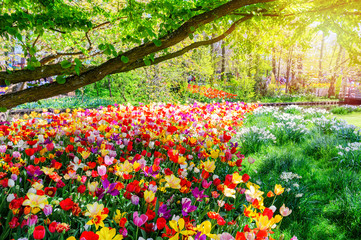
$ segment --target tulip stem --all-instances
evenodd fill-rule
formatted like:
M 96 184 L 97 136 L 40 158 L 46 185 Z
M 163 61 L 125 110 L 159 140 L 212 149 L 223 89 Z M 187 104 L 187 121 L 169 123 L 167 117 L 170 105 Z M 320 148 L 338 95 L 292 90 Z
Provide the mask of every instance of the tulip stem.
M 135 240 L 138 240 L 138 233 L 139 227 L 137 226 L 136 236 Z

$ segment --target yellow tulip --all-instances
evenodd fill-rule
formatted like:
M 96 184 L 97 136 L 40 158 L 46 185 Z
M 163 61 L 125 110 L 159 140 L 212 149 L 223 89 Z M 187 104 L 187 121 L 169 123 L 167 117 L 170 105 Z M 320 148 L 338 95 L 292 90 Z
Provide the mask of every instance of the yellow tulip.
M 219 149 L 215 150 L 211 150 L 211 156 L 214 160 L 215 159 L 219 157 Z
M 230 197 L 235 198 L 235 193 L 237 192 L 233 189 L 229 188 L 226 186 L 225 185 L 223 192 L 223 193 L 226 197 Z
M 218 234 L 211 234 L 212 225 L 210 221 L 204 221 L 202 224 L 197 226 L 197 230 L 201 232 L 201 233 L 206 235 L 207 236 L 212 239 L 218 239 L 216 240 L 221 239 L 216 235 Z
M 205 171 L 212 173 L 213 173 L 216 167 L 215 163 L 216 162 L 212 161 L 207 160 L 207 161 L 203 163 L 203 167 Z
M 171 174 L 173 175 L 167 176 L 165 176 L 165 179 L 167 182 L 165 186 L 168 187 L 176 189 L 180 189 L 181 188 L 180 184 L 181 180 L 179 178 L 175 177 L 175 175 Z
M 153 191 L 148 191 L 147 189 L 144 193 L 144 198 L 147 203 L 149 203 L 153 201 L 155 197 L 155 195 Z
M 243 176 L 240 176 L 238 172 L 235 172 L 234 174 L 233 172 L 232 181 L 234 184 L 239 184 L 239 183 L 243 182 L 242 177 Z
M 179 234 L 183 235 L 184 236 L 194 235 L 195 233 L 194 231 L 188 230 L 183 230 L 184 226 L 185 226 L 185 222 L 183 218 L 180 218 L 178 221 L 172 220 L 169 222 L 170 227 L 177 232 L 176 233 L 170 240 L 178 240 L 179 238 Z
M 277 184 L 275 186 L 274 193 L 277 195 L 281 195 L 284 191 L 285 187 L 284 189 L 281 185 Z
M 96 232 L 99 236 L 99 240 L 122 240 L 123 238 L 123 236 L 118 234 L 116 234 L 116 229 L 114 228 L 111 229 L 107 227 L 103 227 L 101 230 Z

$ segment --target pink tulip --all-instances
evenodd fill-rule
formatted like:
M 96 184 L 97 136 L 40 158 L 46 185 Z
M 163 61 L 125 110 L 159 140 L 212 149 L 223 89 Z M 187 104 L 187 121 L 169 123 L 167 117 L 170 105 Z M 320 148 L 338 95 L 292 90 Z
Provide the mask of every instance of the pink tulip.
M 104 176 L 105 175 L 107 170 L 106 167 L 107 166 L 101 165 L 103 166 L 99 166 L 97 167 L 98 173 L 100 176 Z
M 147 221 L 148 217 L 147 215 L 143 214 L 139 217 L 138 213 L 136 210 L 133 214 L 133 221 L 136 226 L 139 227 L 141 226 Z
M 210 187 L 212 183 L 212 181 L 208 182 L 204 179 L 203 179 L 202 183 L 202 187 L 206 189 Z
M 283 204 L 280 209 L 280 214 L 284 217 L 285 217 L 291 214 L 292 210 L 288 209 L 290 208 L 285 207 L 285 204 Z
M 223 232 L 220 236 L 220 240 L 234 240 L 235 238 L 230 234 L 226 232 L 224 234 Z
M 105 164 L 109 166 L 109 165 L 113 164 L 114 158 L 115 157 L 109 157 L 107 154 L 104 158 L 104 160 Z

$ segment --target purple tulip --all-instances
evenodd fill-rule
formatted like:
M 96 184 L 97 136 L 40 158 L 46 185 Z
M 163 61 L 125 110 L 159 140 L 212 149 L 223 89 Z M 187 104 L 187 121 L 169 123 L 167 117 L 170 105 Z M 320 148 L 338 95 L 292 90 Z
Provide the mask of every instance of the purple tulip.
M 137 205 L 139 204 L 139 197 L 135 195 L 134 194 L 131 198 L 131 200 L 132 204 Z
M 197 206 L 193 205 L 191 205 L 192 201 L 188 198 L 183 198 L 182 201 L 182 215 L 185 217 L 187 217 L 189 213 L 194 212 L 196 209 L 197 211 Z
M 167 210 L 167 206 L 168 205 L 164 204 L 160 206 L 158 210 L 158 213 L 159 217 L 162 217 L 168 220 L 171 216 L 171 211 L 169 210 Z
M 36 224 L 38 220 L 38 216 L 36 215 L 31 215 L 27 220 L 27 224 L 28 226 L 32 226 Z
M 46 206 L 45 204 L 43 211 L 46 216 L 50 215 L 51 214 L 53 209 L 52 210 L 52 205 L 48 204 Z
M 196 188 L 192 190 L 192 194 L 197 200 L 198 201 L 202 201 L 202 199 L 208 197 L 208 196 L 203 194 L 205 190 L 199 191 L 198 187 L 196 187 Z
M 202 232 L 199 232 L 195 235 L 194 240 L 206 240 L 207 236 L 206 235 L 201 233 Z
M 136 210 L 133 214 L 133 220 L 134 224 L 138 227 L 142 226 L 148 219 L 148 216 L 144 214 L 143 214 L 140 216 L 139 216 L 137 211 Z

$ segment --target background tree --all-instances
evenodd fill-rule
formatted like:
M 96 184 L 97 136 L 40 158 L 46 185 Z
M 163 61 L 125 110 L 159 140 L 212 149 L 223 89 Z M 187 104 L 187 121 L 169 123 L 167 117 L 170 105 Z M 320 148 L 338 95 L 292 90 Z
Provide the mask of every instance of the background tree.
M 166 0 L 147 0 L 139 1 L 129 0 L 121 2 L 111 0 L 107 1 L 47 1 L 20 0 L 20 1 L 4 1 L 0 8 L 0 21 L 1 49 L 17 45 L 22 47 L 27 66 L 22 70 L 0 72 L 0 85 L 22 83 L 57 75 L 56 82 L 19 91 L 0 96 L 0 106 L 3 110 L 23 103 L 46 98 L 71 91 L 102 80 L 106 76 L 156 64 L 179 56 L 193 49 L 223 40 L 244 22 L 252 22 L 256 25 L 266 24 L 269 18 L 275 18 L 279 24 L 308 24 L 333 20 L 334 27 L 347 26 L 344 41 L 349 45 L 345 48 L 357 59 L 359 51 L 358 46 L 355 45 L 359 37 L 355 32 L 359 18 L 360 3 L 356 0 L 335 0 L 331 1 L 321 0 L 310 1 L 298 0 L 291 1 L 271 0 L 219 0 L 215 1 L 201 0 L 188 1 Z M 206 35 L 210 36 L 205 41 L 198 37 Z M 352 36 L 352 44 L 347 41 L 347 36 Z M 263 59 L 256 55 L 252 59 Z

